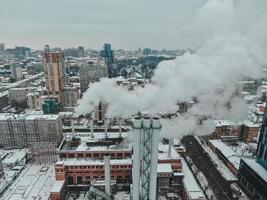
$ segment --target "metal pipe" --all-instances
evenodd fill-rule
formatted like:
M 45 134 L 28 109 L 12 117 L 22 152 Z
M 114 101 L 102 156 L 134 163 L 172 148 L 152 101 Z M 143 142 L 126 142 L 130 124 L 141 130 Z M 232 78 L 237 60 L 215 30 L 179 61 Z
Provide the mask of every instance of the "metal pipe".
M 105 193 L 109 195 L 110 197 L 111 193 L 111 179 L 110 164 L 110 156 L 104 156 L 104 160 L 105 172 Z
M 107 134 L 108 130 L 108 120 L 106 117 L 104 120 L 105 134 L 105 136 L 106 140 L 108 138 Z
M 74 118 L 72 118 L 71 121 L 71 127 L 72 131 L 72 135 L 73 137 L 75 133 L 74 124 Z
M 152 121 L 152 132 L 151 151 L 151 163 L 150 172 L 149 191 L 149 200 L 156 200 L 157 194 L 157 174 L 158 156 L 158 150 L 159 136 L 159 132 L 161 128 L 161 126 L 159 118 L 155 117 L 154 117 Z
M 122 119 L 120 117 L 118 122 L 119 126 L 119 136 L 121 139 L 122 135 Z
M 94 125 L 93 118 L 90 118 L 90 127 L 91 133 L 91 137 L 94 138 Z
M 133 167 L 132 171 L 133 187 L 133 200 L 140 200 L 140 181 L 141 163 L 141 134 L 142 122 L 140 117 L 136 117 L 134 120 L 133 131 Z
M 169 140 L 168 153 L 168 157 L 171 157 L 171 152 L 172 144 L 172 140 L 170 138 Z

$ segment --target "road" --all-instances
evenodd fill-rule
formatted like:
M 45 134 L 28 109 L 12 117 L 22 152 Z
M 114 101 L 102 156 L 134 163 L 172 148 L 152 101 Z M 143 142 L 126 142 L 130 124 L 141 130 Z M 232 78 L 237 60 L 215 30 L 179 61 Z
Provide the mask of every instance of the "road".
M 182 142 L 186 149 L 186 153 L 188 157 L 190 157 L 193 162 L 196 166 L 204 175 L 207 179 L 210 187 L 214 193 L 217 199 L 222 200 L 234 200 L 233 195 L 233 193 L 230 186 L 230 183 L 226 181 L 220 173 L 213 164 L 212 162 L 201 146 L 195 138 L 194 136 L 187 136 L 182 139 Z

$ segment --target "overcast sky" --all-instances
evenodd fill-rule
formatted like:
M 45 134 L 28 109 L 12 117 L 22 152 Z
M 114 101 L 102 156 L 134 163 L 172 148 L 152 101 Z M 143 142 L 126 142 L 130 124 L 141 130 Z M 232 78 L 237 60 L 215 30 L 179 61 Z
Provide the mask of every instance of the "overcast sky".
M 189 22 L 193 14 L 208 0 L 0 0 L 0 42 L 4 42 L 8 48 L 17 45 L 23 45 L 35 48 L 42 48 L 46 43 L 52 46 L 67 47 L 75 47 L 81 45 L 86 47 L 100 49 L 105 42 L 111 42 L 114 48 L 134 49 L 148 47 L 160 49 L 162 48 L 173 49 L 180 48 L 179 44 L 181 39 L 178 35 L 180 30 L 183 25 Z

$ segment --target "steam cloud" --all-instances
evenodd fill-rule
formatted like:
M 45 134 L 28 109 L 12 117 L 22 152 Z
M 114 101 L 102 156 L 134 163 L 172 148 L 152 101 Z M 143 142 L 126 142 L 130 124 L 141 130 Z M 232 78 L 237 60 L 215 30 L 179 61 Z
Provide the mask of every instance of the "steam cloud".
M 235 81 L 247 78 L 261 78 L 263 75 L 262 68 L 267 64 L 267 17 L 266 13 L 267 7 L 267 0 L 261 0 L 253 1 L 249 0 L 209 0 L 192 18 L 191 23 L 184 26 L 179 36 L 181 39 L 181 45 L 196 49 L 196 53 L 192 54 L 188 53 L 173 60 L 164 61 L 159 64 L 152 79 L 152 83 L 147 85 L 143 88 L 137 88 L 133 92 L 121 87 L 117 87 L 115 79 L 103 79 L 99 82 L 91 85 L 76 109 L 76 113 L 83 114 L 91 112 L 101 99 L 109 103 L 108 112 L 108 116 L 117 116 L 128 117 L 140 111 L 147 111 L 151 113 L 166 112 L 172 112 L 177 109 L 177 100 L 182 101 L 191 100 L 193 96 L 197 97 L 199 101 L 189 112 L 177 119 L 169 120 L 162 120 L 163 126 L 162 135 L 172 137 L 178 137 L 189 133 L 196 132 L 200 134 L 205 133 L 209 133 L 214 128 L 212 124 L 207 121 L 201 126 L 197 126 L 197 118 L 194 116 L 209 116 L 214 119 L 226 119 L 239 120 L 247 117 L 247 106 L 242 99 L 233 95 L 236 89 Z M 227 102 L 231 104 L 232 109 L 226 109 Z

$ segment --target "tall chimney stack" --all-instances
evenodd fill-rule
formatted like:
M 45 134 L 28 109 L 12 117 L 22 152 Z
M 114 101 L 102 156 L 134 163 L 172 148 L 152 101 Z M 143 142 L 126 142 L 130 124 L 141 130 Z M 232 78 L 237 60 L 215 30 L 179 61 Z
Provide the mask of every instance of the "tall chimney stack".
M 122 118 L 119 118 L 119 123 L 118 121 L 119 125 L 119 136 L 121 139 L 122 135 Z
M 105 133 L 105 138 L 108 138 L 107 131 L 108 133 L 108 119 L 106 117 L 104 121 Z
M 91 137 L 94 138 L 94 123 L 93 118 L 90 118 L 90 125 Z
M 105 169 L 104 167 L 105 173 L 105 193 L 109 195 L 110 197 L 111 193 L 111 179 L 110 164 L 110 156 L 104 156 L 104 163 Z
M 171 151 L 172 143 L 172 139 L 169 139 L 168 153 L 168 157 L 171 157 Z

